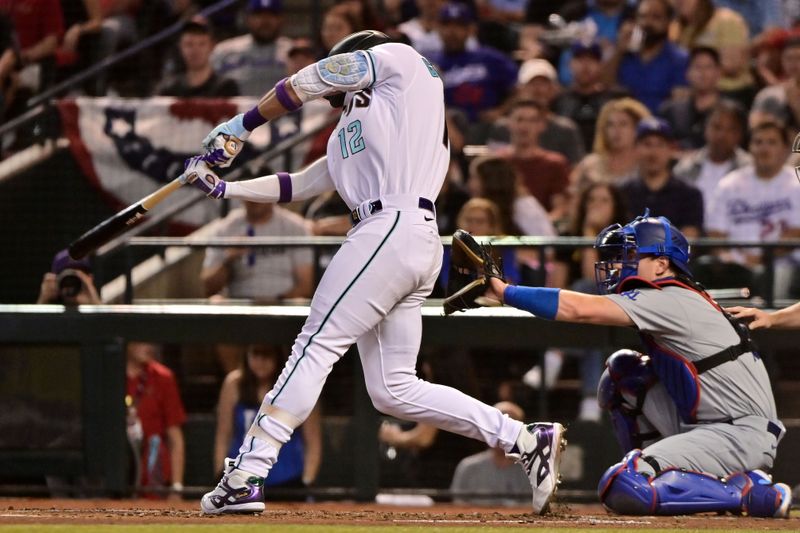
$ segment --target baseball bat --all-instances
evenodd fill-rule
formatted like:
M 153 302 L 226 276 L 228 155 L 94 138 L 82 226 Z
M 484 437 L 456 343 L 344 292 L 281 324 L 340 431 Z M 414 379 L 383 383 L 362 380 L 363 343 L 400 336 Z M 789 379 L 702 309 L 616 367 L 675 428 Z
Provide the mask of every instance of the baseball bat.
M 134 226 L 152 208 L 163 201 L 181 186 L 181 177 L 178 177 L 141 200 L 131 205 L 109 218 L 96 225 L 70 244 L 68 248 L 69 254 L 73 259 L 81 259 L 118 235 Z
M 69 255 L 74 259 L 81 259 L 118 235 L 136 225 L 149 210 L 160 203 L 182 186 L 181 175 L 138 202 L 131 205 L 92 228 L 70 244 L 68 248 Z M 241 150 L 244 144 L 241 140 L 233 136 L 228 136 L 223 147 L 230 157 L 235 157 Z M 207 154 L 203 158 L 208 164 L 212 165 Z

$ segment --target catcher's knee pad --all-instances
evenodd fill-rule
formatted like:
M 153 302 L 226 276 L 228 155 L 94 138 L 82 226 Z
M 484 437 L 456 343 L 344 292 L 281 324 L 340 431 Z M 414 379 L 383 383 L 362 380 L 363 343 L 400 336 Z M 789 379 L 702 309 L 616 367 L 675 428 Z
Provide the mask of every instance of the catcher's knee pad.
M 615 434 L 624 454 L 634 449 L 644 447 L 645 440 L 656 439 L 659 435 L 646 427 L 642 429 L 641 411 L 647 392 L 656 382 L 657 378 L 652 369 L 648 357 L 634 350 L 622 349 L 613 354 L 606 360 L 606 368 L 600 379 L 598 386 L 598 402 L 601 408 L 609 411 Z

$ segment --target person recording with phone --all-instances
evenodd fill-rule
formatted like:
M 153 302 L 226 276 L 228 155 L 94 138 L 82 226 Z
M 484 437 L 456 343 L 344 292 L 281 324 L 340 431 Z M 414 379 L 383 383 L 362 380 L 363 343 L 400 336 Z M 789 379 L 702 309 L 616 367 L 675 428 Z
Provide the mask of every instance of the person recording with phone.
M 86 259 L 76 260 L 71 258 L 68 252 L 65 248 L 56 254 L 52 262 L 51 271 L 44 274 L 40 288 L 40 292 L 37 300 L 37 304 L 60 304 L 70 306 L 85 304 L 100 304 L 101 300 L 97 289 L 94 284 L 90 262 Z

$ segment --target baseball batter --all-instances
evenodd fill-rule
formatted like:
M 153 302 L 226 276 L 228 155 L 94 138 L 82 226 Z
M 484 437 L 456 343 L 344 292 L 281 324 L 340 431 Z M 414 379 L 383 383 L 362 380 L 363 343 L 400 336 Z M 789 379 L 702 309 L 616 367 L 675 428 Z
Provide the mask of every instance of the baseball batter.
M 300 172 L 266 176 L 242 183 L 227 183 L 219 179 L 200 157 L 189 159 L 184 178 L 213 198 L 229 198 L 263 202 L 289 202 L 336 189 L 350 208 L 354 226 L 325 272 L 311 303 L 309 317 L 293 346 L 292 353 L 273 389 L 269 392 L 235 460 L 231 460 L 218 486 L 201 499 L 203 513 L 251 512 L 264 510 L 262 485 L 282 446 L 313 408 L 331 368 L 354 342 L 358 347 L 369 395 L 378 410 L 399 418 L 426 423 L 500 447 L 524 466 L 533 487 L 533 511 L 543 512 L 556 488 L 563 429 L 559 424 L 540 423 L 527 426 L 454 389 L 425 382 L 414 374 L 422 327 L 420 307 L 435 283 L 442 261 L 442 245 L 438 235 L 433 203 L 443 183 L 449 159 L 449 142 L 445 121 L 442 79 L 428 61 L 409 46 L 391 42 L 381 32 L 367 31 L 350 35 L 334 47 L 328 57 L 279 82 L 255 108 L 216 127 L 206 138 L 206 159 L 227 166 L 252 130 L 314 98 L 326 97 L 344 110 L 328 143 L 327 156 Z
M 596 266 L 600 296 L 546 288 L 510 286 L 493 277 L 487 296 L 531 312 L 540 317 L 554 320 L 637 327 L 648 354 L 621 349 L 610 357 L 599 386 L 598 400 L 610 413 L 618 439 L 626 454 L 621 462 L 608 469 L 599 482 L 599 498 L 609 510 L 624 514 L 683 514 L 712 511 L 747 512 L 750 516 L 787 517 L 792 495 L 787 485 L 773 482 L 763 470 L 770 470 L 785 428 L 778 418 L 765 366 L 752 346 L 747 329 L 722 310 L 692 278 L 688 265 L 690 248 L 684 236 L 665 218 L 645 215 L 624 226 L 612 225 L 599 235 L 596 243 L 601 259 Z

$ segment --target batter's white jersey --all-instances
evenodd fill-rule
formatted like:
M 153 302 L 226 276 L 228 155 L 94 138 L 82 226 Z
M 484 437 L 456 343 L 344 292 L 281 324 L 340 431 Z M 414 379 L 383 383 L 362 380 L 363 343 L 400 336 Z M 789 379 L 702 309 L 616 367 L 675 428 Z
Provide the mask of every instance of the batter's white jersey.
M 425 58 L 408 45 L 387 42 L 367 51 L 375 82 L 368 88 L 346 94 L 344 111 L 335 130 L 328 141 L 327 152 L 328 169 L 339 194 L 351 209 L 364 202 L 399 194 L 419 196 L 435 201 L 444 180 L 449 162 L 449 142 L 446 134 L 443 83 L 437 72 Z

